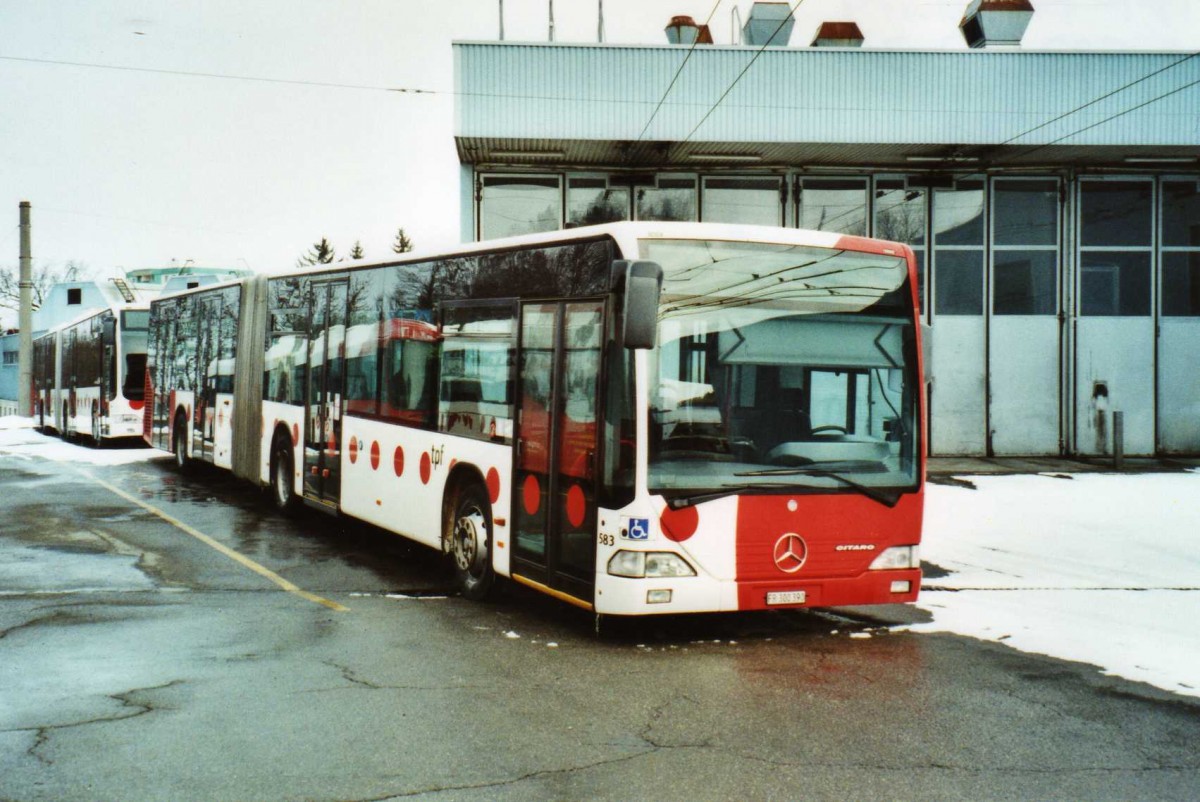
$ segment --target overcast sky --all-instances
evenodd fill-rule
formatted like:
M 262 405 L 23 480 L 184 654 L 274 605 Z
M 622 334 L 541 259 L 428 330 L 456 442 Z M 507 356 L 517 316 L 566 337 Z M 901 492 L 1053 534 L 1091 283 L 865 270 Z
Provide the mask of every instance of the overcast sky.
M 17 263 L 18 202 L 27 199 L 33 206 L 33 253 L 38 262 L 82 261 L 98 275 L 192 259 L 197 264 L 248 267 L 261 272 L 289 268 L 306 248 L 325 235 L 343 255 L 359 239 L 369 258 L 384 258 L 400 225 L 422 250 L 458 241 L 458 164 L 453 141 L 454 102 L 451 40 L 496 40 L 499 0 L 210 0 L 168 3 L 151 0 L 0 0 L 0 266 Z M 1200 3 L 1195 0 L 1032 0 L 1037 10 L 1023 43 L 1030 49 L 1200 50 Z M 799 7 L 792 45 L 807 44 L 821 20 L 857 20 L 870 47 L 965 48 L 957 26 L 968 0 L 807 0 Z M 717 0 L 604 0 L 606 40 L 615 43 L 661 43 L 669 16 L 686 13 L 703 22 Z M 597 0 L 558 0 L 554 7 L 557 42 L 594 42 L 597 34 Z M 546 40 L 548 0 L 504 0 L 506 40 Z M 711 20 L 716 44 L 730 44 L 732 8 L 748 14 L 751 0 L 722 0 Z M 427 90 L 421 95 L 388 90 L 401 88 Z M 171 72 L 240 77 L 201 77 Z

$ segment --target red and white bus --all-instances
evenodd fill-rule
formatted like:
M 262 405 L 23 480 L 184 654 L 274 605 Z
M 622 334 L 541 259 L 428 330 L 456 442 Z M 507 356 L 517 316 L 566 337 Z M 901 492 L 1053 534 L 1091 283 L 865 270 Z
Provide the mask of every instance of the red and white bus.
M 111 440 L 142 437 L 143 431 L 146 352 L 149 311 L 147 306 L 130 304 L 102 309 L 52 329 L 34 340 L 32 410 L 40 428 L 56 430 L 64 438 L 87 436 L 97 445 Z
M 206 460 L 270 489 L 279 508 L 347 514 L 451 554 L 463 596 L 482 598 L 502 576 L 601 614 L 628 615 L 906 602 L 917 598 L 924 481 L 923 388 L 913 253 L 901 244 L 810 231 L 684 223 L 622 223 L 464 246 L 454 252 L 256 277 L 153 301 L 150 320 L 151 444 L 175 453 L 178 464 Z

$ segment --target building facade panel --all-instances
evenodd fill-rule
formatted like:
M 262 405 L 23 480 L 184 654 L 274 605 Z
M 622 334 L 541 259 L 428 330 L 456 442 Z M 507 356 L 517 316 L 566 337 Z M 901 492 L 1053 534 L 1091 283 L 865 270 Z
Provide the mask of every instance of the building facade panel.
M 700 47 L 689 53 L 686 48 L 591 45 L 456 43 L 463 95 L 459 96 L 459 137 L 644 140 L 648 141 L 930 143 L 989 145 L 1014 139 L 1022 146 L 1042 145 L 1068 136 L 1073 144 L 1197 145 L 1194 111 L 1200 100 L 1200 60 L 1185 53 L 1065 53 L 997 51 L 910 52 L 859 49 Z M 663 94 L 686 57 L 688 62 L 666 98 Z

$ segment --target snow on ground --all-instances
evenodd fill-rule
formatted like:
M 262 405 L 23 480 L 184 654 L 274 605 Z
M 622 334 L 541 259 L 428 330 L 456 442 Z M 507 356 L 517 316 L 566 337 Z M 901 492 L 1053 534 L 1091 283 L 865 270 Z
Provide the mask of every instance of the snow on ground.
M 1077 474 L 1072 480 L 1043 475 L 969 477 L 976 488 L 928 485 L 922 559 L 950 572 L 949 577 L 926 577 L 918 606 L 934 615 L 932 622 L 907 627 L 915 632 L 948 632 L 1000 642 L 1019 650 L 1097 665 L 1103 672 L 1190 696 L 1200 696 L 1200 557 L 1200 472 L 1123 475 Z
M 915 632 L 949 632 L 1002 643 L 1020 650 L 1099 666 L 1102 672 L 1200 698 L 1200 492 L 1200 472 L 1143 474 L 1076 474 L 1071 480 L 1044 475 L 970 477 L 976 489 L 928 484 L 922 559 L 950 573 L 946 577 L 926 576 L 918 606 L 933 615 L 933 621 L 905 628 Z M 122 464 L 166 456 L 150 448 L 100 449 L 67 443 L 34 431 L 30 419 L 0 416 L 0 460 L 37 457 L 67 463 Z
M 28 459 L 34 456 L 53 461 L 77 464 L 108 465 L 127 464 L 164 456 L 164 452 L 149 448 L 119 446 L 99 449 L 86 444 L 68 443 L 54 436 L 39 433 L 34 428 L 32 419 L 16 416 L 0 416 L 0 458 L 6 462 L 13 459 Z

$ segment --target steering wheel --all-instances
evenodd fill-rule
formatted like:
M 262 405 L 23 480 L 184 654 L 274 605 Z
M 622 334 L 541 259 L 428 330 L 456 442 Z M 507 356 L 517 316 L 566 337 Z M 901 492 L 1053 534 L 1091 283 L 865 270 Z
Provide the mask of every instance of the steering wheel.
M 837 425 L 824 425 L 811 429 L 810 434 L 814 435 L 824 433 L 833 432 L 844 435 L 848 433 L 845 427 Z

